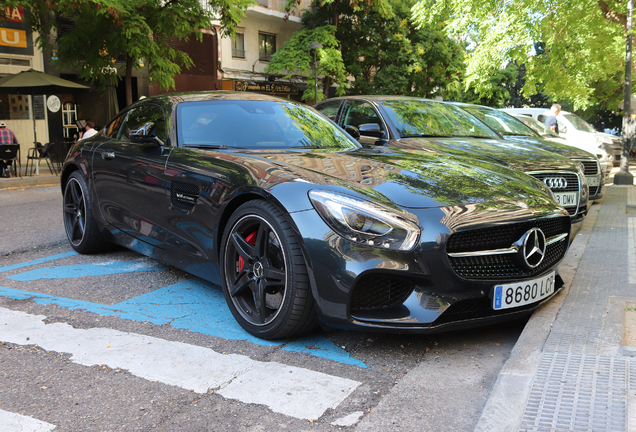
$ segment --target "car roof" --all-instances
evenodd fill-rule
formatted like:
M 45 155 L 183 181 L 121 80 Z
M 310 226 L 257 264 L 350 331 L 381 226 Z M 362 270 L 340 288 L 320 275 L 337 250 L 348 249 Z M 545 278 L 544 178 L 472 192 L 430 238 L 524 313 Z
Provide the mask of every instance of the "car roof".
M 229 91 L 197 91 L 195 92 L 185 92 L 169 93 L 146 97 L 135 102 L 126 108 L 127 109 L 146 104 L 151 103 L 162 105 L 176 105 L 180 103 L 187 102 L 222 100 L 263 101 L 283 102 L 292 103 L 298 103 L 298 102 L 258 93 Z
M 416 100 L 438 102 L 440 102 L 436 100 L 418 97 L 408 96 L 381 95 L 380 95 L 352 95 L 348 96 L 339 96 L 321 101 L 320 103 L 336 100 L 359 100 L 376 101 L 399 100 Z

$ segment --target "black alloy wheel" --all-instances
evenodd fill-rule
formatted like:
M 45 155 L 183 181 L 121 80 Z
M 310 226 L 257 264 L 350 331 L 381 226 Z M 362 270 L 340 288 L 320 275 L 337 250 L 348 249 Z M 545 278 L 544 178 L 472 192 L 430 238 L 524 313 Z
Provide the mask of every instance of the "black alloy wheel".
M 70 176 L 64 188 L 63 201 L 63 220 L 66 233 L 70 243 L 74 250 L 80 253 L 93 253 L 102 251 L 106 249 L 108 244 L 103 238 L 93 217 L 91 203 L 88 197 L 88 192 L 86 181 L 78 171 L 74 171 Z
M 290 224 L 274 206 L 264 201 L 256 200 L 242 205 L 230 218 L 223 238 L 222 259 L 221 267 L 226 300 L 235 318 L 243 328 L 251 334 L 264 339 L 282 338 L 310 330 L 316 326 L 317 320 L 304 258 Z

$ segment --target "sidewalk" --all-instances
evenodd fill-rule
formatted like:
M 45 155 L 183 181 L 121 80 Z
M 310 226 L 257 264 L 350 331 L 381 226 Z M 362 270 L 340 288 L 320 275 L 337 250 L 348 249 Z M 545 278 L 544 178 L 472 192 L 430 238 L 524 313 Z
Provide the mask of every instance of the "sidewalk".
M 501 372 L 477 426 L 476 431 L 636 431 L 636 356 L 636 348 L 623 347 L 624 322 L 627 301 L 636 302 L 636 186 L 610 186 L 606 190 L 603 202 L 592 206 L 560 269 L 566 284 L 565 289 L 551 301 L 533 314 Z M 636 166 L 632 165 L 629 170 L 636 175 Z
M 51 172 L 46 164 L 44 164 L 39 166 L 39 175 L 28 176 L 24 172 L 26 167 L 22 167 L 22 177 L 18 176 L 13 176 L 13 172 L 11 173 L 13 177 L 7 178 L 0 177 L 0 189 L 19 188 L 28 186 L 49 185 L 60 185 L 60 177 Z

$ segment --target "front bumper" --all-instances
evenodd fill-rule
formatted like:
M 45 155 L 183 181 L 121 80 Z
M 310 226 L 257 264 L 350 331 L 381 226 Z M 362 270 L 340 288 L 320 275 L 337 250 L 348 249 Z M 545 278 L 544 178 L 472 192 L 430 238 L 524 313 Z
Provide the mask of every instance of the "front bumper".
M 313 210 L 291 214 L 298 228 L 310 272 L 312 290 L 322 324 L 326 327 L 422 333 L 428 333 L 476 326 L 513 319 L 529 313 L 549 298 L 521 307 L 496 311 L 492 308 L 494 285 L 535 279 L 554 271 L 565 255 L 569 242 L 569 220 L 566 216 L 568 235 L 557 258 L 550 266 L 531 276 L 496 278 L 489 274 L 485 278 L 469 279 L 460 277 L 453 268 L 446 251 L 446 242 L 451 232 L 443 222 L 445 216 L 440 208 L 416 211 L 419 221 L 425 221 L 419 246 L 412 252 L 391 251 L 352 243 L 330 230 Z M 556 283 L 558 289 L 563 283 Z

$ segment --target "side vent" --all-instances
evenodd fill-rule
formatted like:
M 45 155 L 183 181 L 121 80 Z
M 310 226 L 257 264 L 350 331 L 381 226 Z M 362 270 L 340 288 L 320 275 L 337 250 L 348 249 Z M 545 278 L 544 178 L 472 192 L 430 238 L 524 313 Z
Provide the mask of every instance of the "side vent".
M 171 182 L 170 197 L 171 203 L 174 209 L 185 212 L 190 212 L 194 207 L 200 194 L 199 188 L 193 184 L 176 181 Z

